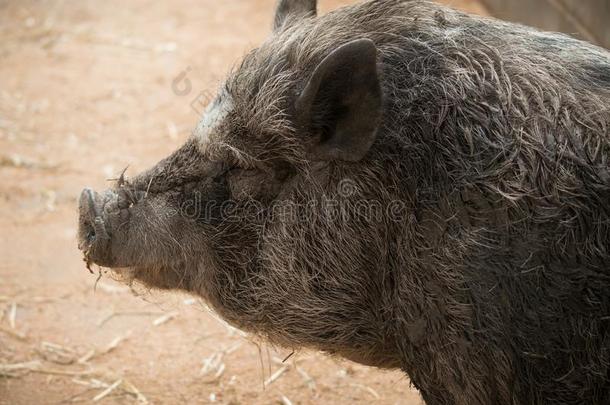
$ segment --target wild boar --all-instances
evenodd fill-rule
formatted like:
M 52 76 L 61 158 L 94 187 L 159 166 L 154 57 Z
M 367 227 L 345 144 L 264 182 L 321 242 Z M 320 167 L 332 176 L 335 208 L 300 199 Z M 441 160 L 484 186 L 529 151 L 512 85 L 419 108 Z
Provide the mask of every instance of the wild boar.
M 345 7 L 318 18 L 315 0 L 282 0 L 277 8 L 272 35 L 233 70 L 187 142 L 156 166 L 101 193 L 85 188 L 80 199 L 79 243 L 88 261 L 114 269 L 124 276 L 155 288 L 185 290 L 202 297 L 229 323 L 286 347 L 310 347 L 376 367 L 403 369 L 428 404 L 601 404 L 610 401 L 610 54 L 605 50 L 567 36 L 462 13 L 424 1 L 377 0 Z

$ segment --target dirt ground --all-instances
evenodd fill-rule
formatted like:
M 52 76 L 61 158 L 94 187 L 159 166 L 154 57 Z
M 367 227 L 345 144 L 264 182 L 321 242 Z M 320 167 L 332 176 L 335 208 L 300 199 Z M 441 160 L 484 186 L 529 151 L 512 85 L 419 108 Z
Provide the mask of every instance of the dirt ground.
M 420 404 L 420 397 L 402 373 L 376 370 L 311 352 L 298 352 L 282 363 L 291 350 L 269 347 L 223 324 L 196 299 L 173 293 L 146 292 L 138 294 L 104 276 L 94 290 L 95 276 L 87 272 L 76 246 L 76 196 L 85 185 L 100 188 L 129 164 L 129 173 L 136 173 L 162 158 L 184 141 L 197 122 L 199 112 L 233 63 L 268 35 L 274 0 L 81 1 L 69 0 L 0 0 L 0 404 L 134 403 L 319 404 Z M 321 0 L 322 13 L 351 2 L 346 0 Z M 475 1 L 455 1 L 451 5 L 484 14 Z

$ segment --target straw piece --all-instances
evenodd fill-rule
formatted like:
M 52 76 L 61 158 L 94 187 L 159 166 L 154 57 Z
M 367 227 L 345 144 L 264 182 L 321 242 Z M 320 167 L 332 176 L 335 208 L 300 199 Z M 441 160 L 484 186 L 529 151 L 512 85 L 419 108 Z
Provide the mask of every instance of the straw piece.
M 212 378 L 206 381 L 206 383 L 214 382 L 220 378 L 224 373 L 226 366 L 222 361 L 224 357 L 233 353 L 239 349 L 242 346 L 243 342 L 239 342 L 225 349 L 220 350 L 214 353 L 203 361 L 203 365 L 200 371 L 200 375 L 204 376 L 208 374 L 213 370 L 217 370 L 216 371 Z
M 376 399 L 380 399 L 381 397 L 375 390 L 370 387 L 367 386 L 362 384 L 353 383 L 349 386 L 362 389 L 368 392 Z
M 281 377 L 288 369 L 289 367 L 290 366 L 286 365 L 280 368 L 274 373 L 265 381 L 264 385 L 267 386 L 271 384 Z
M 9 311 L 9 323 L 12 329 L 15 329 L 17 312 L 17 303 L 15 302 L 13 302 Z
M 102 356 L 111 352 L 117 348 L 122 342 L 126 340 L 130 337 L 132 332 L 128 331 L 125 335 L 115 337 L 107 346 L 102 349 L 98 351 L 96 349 L 92 349 L 87 352 L 82 356 L 76 360 L 77 363 L 82 364 L 86 364 L 94 358 Z
M 115 390 L 119 390 L 124 393 L 133 396 L 139 404 L 148 404 L 147 398 L 129 381 L 123 378 L 119 378 L 111 373 L 104 373 L 98 372 L 97 375 L 102 375 L 106 378 L 113 380 L 117 380 L 112 384 L 110 384 L 95 378 L 91 378 L 87 380 L 76 378 L 71 379 L 73 382 L 79 385 L 89 387 L 89 390 L 94 389 L 98 390 L 103 389 L 93 400 L 94 402 L 102 399 L 110 394 Z
M 54 369 L 37 368 L 33 368 L 29 370 L 36 373 L 53 375 L 76 376 L 82 376 L 91 375 L 97 373 L 93 370 L 71 371 L 58 370 Z
M 117 348 L 119 345 L 121 343 L 129 338 L 131 334 L 131 330 L 124 335 L 122 336 L 118 336 L 113 339 L 108 346 L 107 346 L 101 351 L 94 356 L 95 357 L 96 357 L 109 353 Z
M 123 380 L 123 385 L 126 391 L 127 392 L 135 396 L 137 401 L 141 404 L 148 404 L 148 400 L 147 399 L 132 383 L 127 380 Z
M 38 373 L 52 375 L 79 376 L 83 376 L 90 375 L 95 373 L 95 371 L 90 369 L 78 371 L 62 370 L 43 368 L 41 362 L 37 360 L 33 361 L 13 364 L 0 364 L 0 375 L 6 372 L 17 371 L 25 371 Z
M 125 286 L 117 286 L 102 282 L 99 282 L 97 288 L 100 290 L 106 293 L 111 294 L 119 294 L 129 292 L 129 288 Z
M 105 383 L 96 379 L 84 380 L 77 378 L 73 378 L 72 381 L 73 382 L 79 385 L 90 387 L 92 389 L 107 388 L 108 384 Z
M 224 373 L 225 369 L 226 368 L 224 363 L 221 363 L 213 377 L 213 381 L 215 381 L 219 379 Z
M 5 372 L 15 371 L 26 370 L 30 371 L 32 368 L 36 368 L 40 366 L 41 362 L 37 360 L 34 361 L 26 362 L 10 364 L 0 364 L 0 373 Z
M 81 364 L 82 364 L 86 363 L 95 356 L 96 352 L 95 349 L 92 349 L 86 353 L 76 361 Z
M 119 316 L 144 316 L 159 315 L 163 312 L 155 311 L 114 311 L 103 318 L 98 322 L 97 326 L 100 327 L 102 326 L 113 318 Z
M 158 318 L 153 321 L 153 326 L 159 326 L 165 323 L 174 318 L 178 315 L 178 311 L 175 311 L 168 313 Z
M 243 342 L 238 342 L 238 343 L 224 350 L 224 353 L 227 355 L 231 354 L 238 350 L 243 344 Z
M 93 398 L 93 402 L 97 402 L 99 401 L 110 394 L 122 383 L 122 379 L 119 379 L 112 384 Z
M 5 326 L 0 325 L 0 332 L 6 333 L 10 336 L 22 341 L 24 341 L 28 340 L 28 337 L 22 332 L 4 327 Z
M 200 375 L 204 376 L 208 374 L 211 370 L 217 370 L 221 366 L 224 355 L 224 351 L 219 351 L 214 353 L 203 361 L 203 365 L 200 371 Z
M 88 393 L 93 390 L 95 389 L 93 388 L 88 388 L 84 390 L 68 397 L 60 401 L 58 404 L 72 403 L 81 402 L 86 402 L 87 400 L 79 398 L 80 397 Z
M 316 383 L 314 379 L 303 369 L 297 366 L 296 370 L 303 379 L 307 386 L 311 391 L 316 391 Z
M 76 360 L 76 352 L 69 348 L 56 344 L 44 341 L 41 344 L 41 348 L 37 350 L 42 357 L 46 360 L 57 364 L 66 365 L 74 363 Z

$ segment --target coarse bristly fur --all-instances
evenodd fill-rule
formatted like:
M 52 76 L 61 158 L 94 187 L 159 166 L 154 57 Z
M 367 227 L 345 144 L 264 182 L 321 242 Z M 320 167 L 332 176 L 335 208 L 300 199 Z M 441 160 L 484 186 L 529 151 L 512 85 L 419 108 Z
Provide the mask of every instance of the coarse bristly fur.
M 376 0 L 347 7 L 317 18 L 308 5 L 300 13 L 275 20 L 275 32 L 233 71 L 191 139 L 182 148 L 150 170 L 102 195 L 87 190 L 81 203 L 81 242 L 92 261 L 116 268 L 154 288 L 183 289 L 202 296 L 228 322 L 284 346 L 315 348 L 369 365 L 404 370 L 429 404 L 604 404 L 610 400 L 610 60 L 609 52 L 561 34 L 540 32 L 527 27 L 468 15 L 424 1 Z M 361 38 L 374 42 L 383 104 L 374 142 L 362 160 L 318 159 L 310 151 L 320 139 L 299 123 L 295 103 L 317 66 L 339 46 Z M 401 216 L 384 209 L 376 215 L 359 215 L 353 208 L 363 201 L 384 208 L 400 203 Z M 267 214 L 277 202 L 286 202 L 297 218 Z M 108 235 L 103 241 L 92 228 L 92 216 L 105 225 Z M 336 201 L 345 215 L 328 216 L 328 200 Z M 214 203 L 232 201 L 231 219 Z

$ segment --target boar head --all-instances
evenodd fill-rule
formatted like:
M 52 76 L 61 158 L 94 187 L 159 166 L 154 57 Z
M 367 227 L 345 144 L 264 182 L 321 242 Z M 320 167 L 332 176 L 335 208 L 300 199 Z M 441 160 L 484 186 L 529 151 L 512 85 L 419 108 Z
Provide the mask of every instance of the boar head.
M 375 244 L 382 251 L 384 242 L 376 223 L 326 216 L 322 198 L 346 205 L 366 196 L 375 197 L 375 185 L 382 174 L 363 163 L 370 158 L 382 120 L 383 100 L 376 43 L 361 34 L 344 32 L 339 38 L 323 37 L 326 28 L 315 24 L 316 1 L 280 1 L 275 17 L 273 34 L 261 47 L 249 53 L 229 77 L 186 144 L 147 171 L 127 180 L 121 178 L 112 189 L 99 193 L 86 188 L 80 196 L 79 245 L 89 262 L 112 268 L 123 276 L 154 288 L 184 290 L 200 295 L 229 322 L 283 345 L 316 347 L 367 363 L 387 366 L 391 361 L 378 355 L 388 350 L 369 347 L 391 336 L 382 328 L 384 276 L 372 271 L 379 256 L 369 253 Z M 365 353 L 377 353 L 375 360 Z

